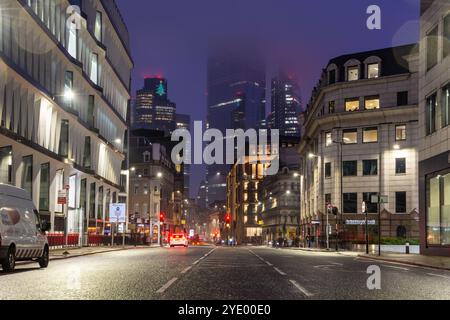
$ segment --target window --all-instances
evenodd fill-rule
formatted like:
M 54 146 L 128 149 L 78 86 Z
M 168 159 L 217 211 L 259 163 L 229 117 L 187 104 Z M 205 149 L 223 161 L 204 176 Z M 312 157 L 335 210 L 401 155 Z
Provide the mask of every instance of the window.
M 374 127 L 370 128 L 364 128 L 363 131 L 363 143 L 374 143 L 378 142 L 378 128 Z
M 53 197 L 55 205 L 55 212 L 60 213 L 64 212 L 63 211 L 63 205 L 59 204 L 58 203 L 58 191 L 63 190 L 64 190 L 64 169 L 60 169 L 56 171 L 54 180 L 55 188 L 56 192 L 54 192 Z
M 67 50 L 70 55 L 74 58 L 76 59 L 77 57 L 77 33 L 78 33 L 76 21 L 74 19 L 68 23 L 70 23 L 70 25 L 67 31 L 67 38 L 68 36 L 67 43 Z M 68 16 L 66 21 L 68 21 L 72 19 Z
M 351 66 L 353 67 L 348 67 L 347 72 L 347 79 L 348 81 L 352 81 L 359 80 L 359 66 Z
M 325 135 L 326 145 L 327 147 L 332 145 L 333 143 L 332 137 L 332 133 L 330 132 L 326 132 Z
M 22 189 L 26 190 L 32 198 L 33 192 L 33 185 L 32 181 L 33 177 L 33 156 L 27 156 L 22 158 L 22 178 L 21 185 Z
M 100 188 L 99 186 L 98 197 L 98 208 L 97 219 L 102 220 L 104 215 L 103 216 L 104 212 L 104 189 L 102 185 Z
M 92 53 L 91 56 L 91 69 L 90 78 L 93 83 L 97 85 L 98 85 L 98 54 L 94 53 Z
M 73 72 L 69 71 L 66 71 L 65 73 L 64 86 L 64 101 L 68 107 L 72 107 L 73 97 L 74 93 L 73 92 Z
M 331 70 L 330 72 L 329 70 L 328 77 L 328 81 L 330 85 L 335 83 L 336 81 L 336 70 Z
M 94 30 L 94 33 L 95 37 L 98 41 L 102 42 L 102 14 L 99 10 L 98 12 L 97 10 L 96 15 Z
M 0 148 L 0 183 L 11 184 L 12 184 L 12 147 L 10 146 L 6 146 L 8 147 L 4 147 Z
M 148 186 L 146 185 L 144 185 L 143 192 L 144 195 L 148 195 L 149 189 L 148 191 Z
M 379 64 L 377 63 L 373 63 L 375 64 L 368 64 L 367 69 L 367 78 L 369 79 L 378 78 L 380 74 L 379 73 Z
M 146 152 L 143 154 L 144 158 L 144 162 L 146 162 L 146 163 L 150 162 L 151 158 L 151 154 L 148 152 Z
M 143 176 L 148 176 L 149 174 L 149 170 L 147 169 L 143 169 Z
M 331 194 L 327 193 L 329 194 L 325 194 L 325 203 L 327 206 L 331 204 Z
M 83 158 L 83 166 L 86 168 L 91 168 L 91 137 L 85 137 L 84 155 Z
M 371 96 L 365 97 L 365 108 L 366 110 L 370 110 L 379 109 L 380 107 L 380 99 L 378 95 L 374 96 Z
M 407 230 L 405 226 L 401 225 L 397 227 L 396 234 L 398 238 L 406 238 L 407 236 Z
M 396 192 L 396 213 L 406 213 L 407 209 L 406 208 L 406 192 Z
M 435 132 L 436 130 L 436 105 L 437 101 L 436 94 L 433 94 L 433 95 L 426 99 L 426 134 L 429 135 Z
M 367 212 L 370 214 L 377 213 L 378 211 L 378 204 L 376 203 L 372 203 L 372 197 L 374 196 L 378 196 L 378 193 L 369 192 L 365 192 L 364 194 L 363 192 L 363 200 L 366 204 Z
M 345 110 L 348 112 L 356 111 L 359 110 L 360 106 L 360 103 L 359 98 L 351 98 L 345 100 Z
M 42 211 L 49 211 L 50 186 L 50 163 L 46 163 L 41 165 L 40 172 L 40 176 L 39 197 L 39 210 Z
M 328 104 L 328 113 L 331 114 L 335 113 L 335 101 L 329 101 Z
M 396 128 L 396 141 L 405 141 L 407 138 L 406 125 L 397 125 Z
M 88 104 L 87 121 L 88 125 L 93 128 L 95 127 L 95 98 L 93 95 L 89 95 L 88 98 Z
M 449 226 L 450 216 L 450 173 L 447 171 L 436 175 L 433 177 L 427 177 L 427 192 L 426 196 L 427 200 L 427 215 L 426 219 L 427 229 L 427 241 L 429 245 L 450 245 L 450 230 Z
M 363 160 L 363 175 L 366 176 L 374 176 L 378 175 L 378 160 Z
M 409 104 L 409 95 L 408 91 L 404 91 L 402 92 L 398 92 L 397 95 L 397 106 L 404 106 Z
M 80 182 L 80 207 L 82 211 L 83 221 L 84 226 L 84 230 L 86 230 L 86 225 L 87 225 L 86 221 L 87 217 L 87 181 L 86 179 L 82 179 Z
M 448 56 L 450 53 L 450 14 L 449 14 L 444 18 L 443 29 L 444 27 L 443 34 L 443 56 L 444 58 Z
M 89 215 L 90 219 L 95 219 L 95 213 L 96 207 L 95 203 L 96 189 L 96 185 L 95 183 L 91 183 L 90 185 L 89 204 Z
M 59 152 L 60 156 L 68 158 L 69 144 L 69 120 L 61 120 L 60 139 Z
M 428 33 L 426 38 L 427 48 L 426 47 L 427 53 L 427 71 L 434 67 L 437 63 L 438 59 L 438 27 L 436 26 L 432 31 Z
M 357 176 L 357 161 L 343 161 L 343 175 L 344 177 L 353 176 Z
M 347 129 L 343 130 L 343 143 L 346 144 L 357 144 L 358 142 L 358 134 L 357 129 Z
M 136 196 L 139 192 L 139 184 L 135 184 L 134 187 L 134 193 Z
M 325 163 L 325 178 L 331 178 L 331 163 Z
M 77 189 L 76 183 L 77 181 L 77 177 L 76 175 L 72 175 L 69 177 L 69 181 L 68 200 L 68 208 L 73 209 L 77 208 L 76 207 Z
M 396 161 L 396 174 L 406 174 L 406 158 L 397 158 Z
M 344 209 L 344 213 L 351 214 L 358 214 L 357 193 L 344 193 L 343 195 Z
M 441 111 L 442 115 L 442 127 L 446 127 L 446 126 L 450 125 L 450 84 L 443 89 L 442 94 L 442 107 Z

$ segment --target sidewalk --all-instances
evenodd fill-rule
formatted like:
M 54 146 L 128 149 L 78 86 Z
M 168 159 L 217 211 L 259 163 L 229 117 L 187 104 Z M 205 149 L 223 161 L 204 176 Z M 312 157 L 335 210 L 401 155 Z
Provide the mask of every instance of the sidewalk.
M 144 249 L 157 248 L 161 247 L 157 245 L 147 246 L 141 245 L 139 246 L 119 246 L 109 247 L 111 246 L 103 247 L 77 247 L 62 249 L 51 249 L 49 257 L 50 261 L 60 260 L 73 258 L 111 252 L 138 249 Z M 34 262 L 29 261 L 17 262 L 18 265 L 23 265 L 28 264 Z
M 398 263 L 411 265 L 416 266 L 425 267 L 450 271 L 450 257 L 431 256 L 427 256 L 415 254 L 410 254 L 382 253 L 381 257 L 374 255 L 359 254 L 358 257 L 374 260 Z

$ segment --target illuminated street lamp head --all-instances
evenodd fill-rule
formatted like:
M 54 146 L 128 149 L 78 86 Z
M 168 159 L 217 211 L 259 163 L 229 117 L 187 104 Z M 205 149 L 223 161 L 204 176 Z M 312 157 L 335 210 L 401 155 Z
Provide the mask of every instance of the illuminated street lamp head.
M 287 190 L 286 194 L 289 195 L 291 194 L 291 191 L 289 190 Z
M 135 166 L 134 168 L 133 166 L 130 170 L 132 171 L 130 172 L 135 172 L 136 170 Z
M 162 178 L 162 173 L 160 172 L 157 173 L 157 178 Z
M 219 172 L 217 172 L 216 175 L 219 176 L 222 174 Z
M 394 150 L 400 150 L 400 146 L 397 144 L 396 144 L 393 146 Z
M 317 157 L 315 154 L 311 153 L 309 153 L 308 157 L 311 159 Z
M 293 176 L 294 178 L 298 178 L 299 176 L 299 174 L 298 173 L 294 173 Z
M 115 143 L 118 144 L 119 144 L 123 141 L 119 138 L 117 138 L 116 140 L 115 138 Z

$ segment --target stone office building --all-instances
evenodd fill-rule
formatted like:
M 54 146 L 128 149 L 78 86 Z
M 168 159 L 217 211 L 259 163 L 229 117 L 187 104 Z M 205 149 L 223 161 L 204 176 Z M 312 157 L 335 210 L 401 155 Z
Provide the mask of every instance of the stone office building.
M 419 133 L 420 139 L 419 158 L 420 162 L 419 187 L 421 222 L 420 228 L 421 234 L 421 254 L 450 256 L 450 5 L 449 1 L 428 0 L 421 2 L 421 31 L 419 77 Z
M 361 203 L 366 202 L 370 218 L 378 224 L 377 205 L 372 203 L 372 196 L 388 196 L 388 203 L 381 205 L 381 236 L 418 239 L 418 193 L 417 189 L 418 167 L 418 69 L 417 45 L 403 46 L 340 56 L 331 60 L 324 70 L 318 85 L 314 90 L 307 110 L 302 116 L 302 140 L 299 149 L 302 160 L 301 187 L 301 213 L 302 237 L 315 240 L 317 246 L 324 245 L 326 235 L 327 205 L 336 206 L 339 210 L 338 221 L 340 238 L 351 242 L 364 240 L 364 226 L 344 225 L 352 220 L 364 220 Z M 333 234 L 337 234 L 335 216 L 330 214 L 328 219 Z M 378 227 L 371 227 L 371 238 L 377 237 Z
M 52 231 L 63 231 L 86 234 L 88 229 L 93 233 L 104 234 L 109 220 L 108 211 L 109 203 L 116 202 L 125 185 L 121 176 L 122 163 L 125 159 L 124 146 L 127 128 L 126 120 L 130 95 L 130 75 L 133 64 L 129 50 L 129 38 L 127 30 L 114 1 L 89 0 L 83 1 L 51 0 L 1 0 L 0 8 L 0 182 L 22 187 L 29 192 L 42 217 L 52 223 Z M 58 192 L 68 189 L 66 206 L 58 203 Z M 80 14 L 76 14 L 69 6 L 75 3 L 80 5 Z

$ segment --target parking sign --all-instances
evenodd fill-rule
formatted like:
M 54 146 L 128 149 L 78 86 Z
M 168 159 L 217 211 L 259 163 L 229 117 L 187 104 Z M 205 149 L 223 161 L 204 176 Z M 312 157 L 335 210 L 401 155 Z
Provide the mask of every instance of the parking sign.
M 126 221 L 126 204 L 122 203 L 117 203 L 115 204 L 110 204 L 110 211 L 109 209 L 110 215 L 110 222 L 117 223 L 125 223 Z

